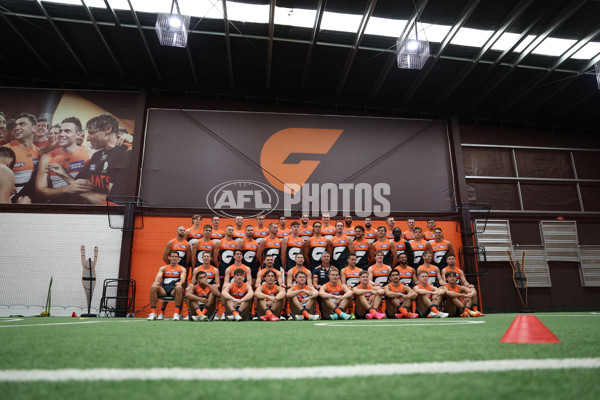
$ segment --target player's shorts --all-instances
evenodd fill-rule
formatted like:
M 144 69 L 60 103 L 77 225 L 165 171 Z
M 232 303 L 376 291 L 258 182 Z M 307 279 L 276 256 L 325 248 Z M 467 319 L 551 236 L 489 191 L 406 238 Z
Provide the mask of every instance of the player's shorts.
M 176 284 L 176 281 L 175 283 L 167 284 L 163 285 L 163 289 L 165 290 L 166 294 L 166 296 L 172 296 L 172 294 L 175 288 Z

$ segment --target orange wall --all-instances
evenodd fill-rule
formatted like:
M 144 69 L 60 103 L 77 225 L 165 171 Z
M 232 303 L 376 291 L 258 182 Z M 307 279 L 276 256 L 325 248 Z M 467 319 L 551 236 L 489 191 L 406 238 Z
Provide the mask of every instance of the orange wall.
M 159 268 L 163 265 L 162 255 L 168 241 L 176 237 L 176 229 L 180 224 L 187 228 L 191 227 L 191 215 L 189 218 L 183 217 L 144 217 L 144 228 L 135 232 L 133 243 L 132 256 L 131 278 L 135 280 L 137 289 L 135 310 L 137 310 L 149 304 L 149 290 Z M 462 246 L 460 234 L 456 232 L 456 221 L 437 221 L 437 226 L 443 228 L 444 238 L 452 243 L 456 252 Z M 228 225 L 234 225 L 234 219 L 221 218 L 220 229 L 224 229 Z M 396 226 L 400 227 L 403 231 L 407 229 L 406 221 L 396 220 Z M 373 220 L 373 228 L 385 225 L 385 221 Z M 425 230 L 427 221 L 417 220 L 415 224 Z M 135 316 L 139 317 L 146 316 L 149 310 L 149 306 Z M 166 314 L 171 316 L 175 307 L 170 303 Z M 203 218 L 201 226 L 212 223 L 210 218 Z M 256 225 L 255 219 L 245 219 L 244 226 L 249 223 Z M 364 225 L 363 220 L 354 219 L 353 225 Z M 266 218 L 265 225 L 279 220 Z M 293 219 L 288 219 L 287 224 L 288 229 Z M 310 225 L 317 220 L 310 220 Z M 137 225 L 141 221 L 136 221 Z

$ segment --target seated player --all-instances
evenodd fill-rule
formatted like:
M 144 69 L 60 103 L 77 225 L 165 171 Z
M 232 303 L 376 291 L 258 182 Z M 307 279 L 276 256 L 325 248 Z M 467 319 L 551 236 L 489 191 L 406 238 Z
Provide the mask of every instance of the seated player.
M 439 311 L 439 307 L 441 307 L 441 296 L 445 293 L 443 289 L 438 288 L 429 283 L 429 275 L 427 271 L 421 270 L 418 274 L 418 284 L 413 289 L 417 294 L 417 308 L 422 315 L 428 318 L 447 318 L 449 314 Z
M 478 296 L 473 284 L 469 283 L 466 278 L 465 273 L 460 268 L 456 266 L 456 259 L 455 255 L 450 255 L 446 258 L 447 266 L 441 271 L 441 275 L 445 276 L 447 272 L 452 271 L 456 273 L 457 277 L 457 284 L 471 289 L 476 292 L 472 299 L 473 302 L 472 307 L 472 311 L 478 311 Z
M 253 282 L 251 273 L 251 269 L 242 262 L 243 258 L 243 251 L 240 249 L 236 249 L 234 252 L 234 263 L 225 270 L 225 280 L 223 286 L 234 281 L 234 272 L 238 269 L 242 269 L 245 273 L 244 277 L 244 281 L 249 283 L 252 285 Z
M 431 251 L 425 251 L 422 256 L 423 264 L 417 268 L 417 275 L 422 271 L 426 271 L 429 277 L 428 282 L 434 286 L 438 287 L 442 286 L 446 284 L 445 280 L 441 276 L 439 268 L 432 264 L 432 259 L 433 257 Z
M 226 313 L 233 317 L 234 321 L 239 321 L 243 319 L 247 319 L 252 305 L 252 301 L 254 297 L 254 292 L 250 283 L 244 281 L 246 274 L 246 270 L 239 268 L 234 271 L 234 281 L 228 285 L 224 285 L 221 295 L 225 303 Z
M 375 264 L 369 267 L 368 271 L 369 275 L 369 281 L 373 282 L 383 288 L 388 282 L 388 275 L 392 269 L 390 266 L 383 263 L 384 257 L 384 251 L 378 250 L 375 254 Z
M 355 315 L 357 319 L 365 319 L 363 318 L 372 319 L 381 319 L 385 318 L 385 314 L 377 312 L 378 307 L 382 304 L 382 295 L 386 292 L 383 288 L 369 284 L 369 274 L 367 271 L 361 270 L 359 278 L 360 282 L 357 286 L 352 289 L 353 293 L 355 296 Z
M 445 309 L 449 314 L 450 317 L 477 317 L 484 316 L 484 314 L 472 310 L 473 298 L 476 298 L 476 291 L 467 287 L 458 285 L 457 282 L 457 274 L 452 271 L 448 271 L 445 276 L 448 283 L 442 288 L 445 292 L 443 297 L 445 301 Z
M 186 288 L 185 295 L 187 300 L 188 308 L 190 311 L 191 319 L 195 321 L 207 321 L 209 317 L 208 316 L 213 314 L 215 310 L 217 302 L 217 299 L 220 295 L 217 285 L 208 283 L 208 278 L 206 273 L 201 270 L 196 275 L 196 285 L 190 285 Z
M 156 311 L 156 305 L 159 297 L 171 296 L 175 296 L 176 312 L 172 320 L 181 320 L 181 312 L 183 300 L 183 285 L 186 281 L 186 269 L 182 266 L 178 264 L 180 258 L 178 251 L 171 250 L 169 254 L 169 265 L 161 266 L 150 289 L 150 298 L 151 312 L 148 317 L 148 320 L 163 320 L 165 316 L 161 313 L 157 318 Z
M 399 272 L 400 278 L 400 283 L 407 285 L 411 288 L 417 283 L 417 278 L 416 271 L 412 267 L 408 265 L 408 258 L 406 254 L 400 254 L 398 258 L 398 264 L 395 269 Z
M 299 272 L 303 272 L 306 276 L 310 276 L 310 272 L 304 265 L 304 255 L 300 253 L 296 255 L 295 260 L 296 265 L 287 272 L 286 283 L 286 287 L 289 288 L 297 283 L 296 277 Z M 312 282 L 307 282 L 309 286 L 312 286 Z
M 305 319 L 310 320 L 319 320 L 320 316 L 315 314 L 316 299 L 320 293 L 317 290 L 307 284 L 308 273 L 303 271 L 298 271 L 295 276 L 295 283 L 289 286 L 287 293 L 290 309 L 296 320 L 301 320 Z
M 276 281 L 279 286 L 285 287 L 284 280 L 282 276 L 281 271 L 275 268 L 274 264 L 275 258 L 273 255 L 266 255 L 264 259 L 264 267 L 258 272 L 255 284 L 256 289 L 260 285 L 266 283 L 265 274 L 269 271 L 275 272 L 277 278 Z
M 410 312 L 413 301 L 415 301 L 417 297 L 417 293 L 412 290 L 410 286 L 402 282 L 400 271 L 396 268 L 390 272 L 389 276 L 390 282 L 385 288 L 386 310 L 386 314 L 388 318 L 408 318 L 413 319 L 418 317 L 418 314 Z
M 257 299 L 257 313 L 261 321 L 279 321 L 278 315 L 280 314 L 283 309 L 284 303 L 284 299 L 286 295 L 285 289 L 275 284 L 276 275 L 275 271 L 268 271 L 262 276 L 267 282 L 257 287 L 255 294 L 255 298 Z
M 218 269 L 214 267 L 211 263 L 212 259 L 212 253 L 207 251 L 202 253 L 202 264 L 194 269 L 192 274 L 191 285 L 197 285 L 197 274 L 200 272 L 204 272 L 207 277 L 207 283 L 210 285 L 216 284 L 217 288 L 221 286 L 220 283 L 220 277 L 218 273 Z
M 322 300 L 320 305 L 322 315 L 329 315 L 329 319 L 335 320 L 340 319 L 347 320 L 351 318 L 351 315 L 345 312 L 352 298 L 353 292 L 345 285 L 341 284 L 339 271 L 332 266 L 329 270 L 329 281 L 321 286 L 319 293 L 319 295 Z

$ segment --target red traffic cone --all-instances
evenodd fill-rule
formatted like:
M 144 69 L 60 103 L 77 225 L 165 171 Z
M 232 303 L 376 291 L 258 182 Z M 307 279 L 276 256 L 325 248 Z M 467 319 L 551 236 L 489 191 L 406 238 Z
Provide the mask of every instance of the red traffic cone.
M 535 315 L 518 315 L 512 323 L 500 341 L 504 343 L 516 343 L 537 344 L 560 343 L 560 341 Z
M 77 314 L 74 312 L 72 312 L 72 317 L 77 317 Z

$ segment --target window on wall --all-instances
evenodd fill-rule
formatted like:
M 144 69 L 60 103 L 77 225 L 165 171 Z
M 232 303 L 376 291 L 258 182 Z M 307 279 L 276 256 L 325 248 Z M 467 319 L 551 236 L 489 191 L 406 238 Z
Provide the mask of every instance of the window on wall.
M 490 203 L 492 210 L 591 212 L 600 212 L 600 168 L 598 168 L 600 157 L 600 143 L 580 141 L 578 146 L 585 142 L 587 147 L 562 147 L 573 145 L 573 138 L 555 133 L 546 136 L 521 130 L 478 127 L 467 127 L 464 132 L 461 126 L 461 142 L 468 198 L 470 202 Z M 531 142 L 534 137 L 538 140 Z

